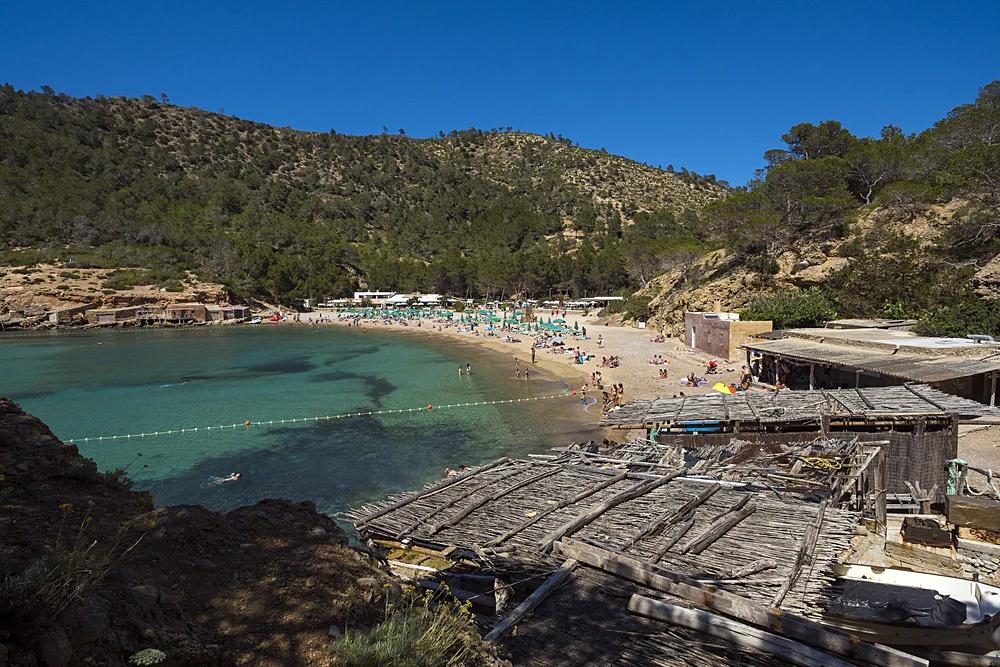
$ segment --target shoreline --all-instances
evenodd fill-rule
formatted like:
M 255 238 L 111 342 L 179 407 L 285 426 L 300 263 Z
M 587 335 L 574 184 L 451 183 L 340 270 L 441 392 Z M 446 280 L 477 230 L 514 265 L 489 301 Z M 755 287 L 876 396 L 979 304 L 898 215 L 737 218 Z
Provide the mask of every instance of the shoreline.
M 513 373 L 514 359 L 519 360 L 521 367 L 536 368 L 578 391 L 585 384 L 590 385 L 592 372 L 600 370 L 604 384 L 623 384 L 625 391 L 623 401 L 669 397 L 682 392 L 689 396 L 710 393 L 715 382 L 738 383 L 741 363 L 722 360 L 684 346 L 679 339 L 669 337 L 658 343 L 650 338 L 656 334 L 655 330 L 600 324 L 596 316 L 571 313 L 569 317 L 588 330 L 587 340 L 574 340 L 566 345 L 567 350 L 578 347 L 595 357 L 582 365 L 575 363 L 570 355 L 555 355 L 550 348 L 538 348 L 535 365 L 530 362 L 533 337 L 525 335 L 517 342 L 504 342 L 500 337 L 461 332 L 452 327 L 437 324 L 435 320 L 417 320 L 422 324 L 364 321 L 359 327 L 337 319 L 335 313 L 302 313 L 309 318 L 298 321 L 264 322 L 260 326 L 328 326 L 406 334 L 426 335 L 507 355 Z M 707 363 L 711 358 L 719 362 L 719 370 L 708 385 L 697 387 L 679 386 L 678 381 L 693 372 L 703 377 Z M 602 367 L 600 357 L 619 356 L 621 364 L 617 367 Z M 667 363 L 654 366 L 647 361 L 656 354 L 663 357 Z M 660 368 L 666 369 L 669 377 L 665 380 L 658 377 Z M 605 341 L 603 347 L 596 347 L 598 335 Z M 320 316 L 333 316 L 329 321 L 317 321 Z M 590 396 L 601 395 L 590 386 Z M 596 420 L 600 420 L 600 412 L 593 414 Z

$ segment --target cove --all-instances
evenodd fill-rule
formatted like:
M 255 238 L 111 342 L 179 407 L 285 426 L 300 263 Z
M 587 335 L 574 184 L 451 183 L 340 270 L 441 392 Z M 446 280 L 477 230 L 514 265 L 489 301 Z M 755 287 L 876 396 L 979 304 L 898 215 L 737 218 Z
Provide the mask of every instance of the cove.
M 0 338 L 0 392 L 42 420 L 62 439 L 67 439 L 281 419 L 559 394 L 565 385 L 544 379 L 514 380 L 511 364 L 500 354 L 443 339 L 340 327 L 245 326 L 171 330 L 163 329 L 78 332 L 38 335 L 14 335 Z M 320 511 L 335 513 L 393 492 L 416 488 L 441 476 L 444 468 L 478 464 L 503 456 L 522 456 L 595 435 L 584 423 L 594 421 L 572 397 L 519 403 L 356 417 L 346 419 L 78 444 L 82 454 L 94 459 L 103 471 L 125 466 L 137 489 L 152 491 L 156 505 L 199 504 L 224 511 L 268 497 L 315 501 Z M 239 472 L 240 480 L 216 485 L 212 479 Z M 474 375 L 458 375 L 458 367 L 471 362 Z

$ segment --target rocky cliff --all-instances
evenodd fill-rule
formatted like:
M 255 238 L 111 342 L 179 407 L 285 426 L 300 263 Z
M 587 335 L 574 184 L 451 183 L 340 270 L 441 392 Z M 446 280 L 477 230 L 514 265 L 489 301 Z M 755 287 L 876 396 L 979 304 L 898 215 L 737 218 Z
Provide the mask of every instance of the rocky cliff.
M 124 665 L 138 651 L 152 661 L 166 656 L 167 664 L 202 665 L 272 665 L 319 664 L 325 661 L 330 627 L 366 623 L 382 614 L 385 575 L 348 546 L 344 534 L 330 518 L 317 512 L 312 504 L 270 500 L 222 514 L 196 506 L 154 508 L 149 494 L 133 492 L 122 474 L 100 474 L 91 460 L 82 457 L 75 446 L 62 444 L 45 425 L 8 400 L 0 398 L 0 666 Z

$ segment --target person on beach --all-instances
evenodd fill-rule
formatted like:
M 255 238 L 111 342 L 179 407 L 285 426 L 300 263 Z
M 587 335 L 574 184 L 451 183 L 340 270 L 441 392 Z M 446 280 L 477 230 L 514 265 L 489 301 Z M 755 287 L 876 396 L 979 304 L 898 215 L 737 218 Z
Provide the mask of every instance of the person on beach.
M 529 370 L 527 367 L 524 372 L 524 378 L 525 380 L 529 380 Z
M 599 334 L 597 338 L 597 344 L 598 348 L 603 348 L 603 338 L 602 334 Z
M 531 351 L 531 363 L 535 365 L 536 359 L 536 348 L 532 346 Z
M 588 385 L 584 384 L 581 389 L 581 404 L 586 405 L 587 401 Z

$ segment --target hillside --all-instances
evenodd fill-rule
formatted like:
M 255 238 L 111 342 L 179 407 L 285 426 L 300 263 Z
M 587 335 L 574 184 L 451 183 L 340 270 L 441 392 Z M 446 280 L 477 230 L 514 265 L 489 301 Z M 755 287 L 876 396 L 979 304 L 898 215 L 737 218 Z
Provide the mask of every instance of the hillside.
M 728 193 L 714 178 L 660 170 L 603 152 L 579 148 L 566 139 L 508 131 L 463 131 L 420 140 L 399 135 L 359 136 L 294 131 L 143 98 L 74 99 L 63 95 L 19 92 L 8 86 L 0 87 L 0 258 L 9 266 L 48 262 L 68 268 L 143 268 L 156 270 L 154 285 L 183 280 L 190 270 L 201 280 L 220 282 L 240 294 L 288 299 L 342 294 L 358 286 L 488 295 L 517 292 L 594 293 L 633 288 L 642 283 L 623 269 L 635 244 L 626 231 L 642 219 L 660 226 L 694 225 L 697 210 Z
M 775 320 L 778 326 L 809 325 L 834 317 L 921 318 L 924 333 L 958 335 L 1000 333 L 1000 81 L 985 85 L 971 103 L 957 107 L 927 131 L 907 136 L 894 126 L 886 126 L 878 139 L 855 137 L 836 121 L 797 124 L 781 137 L 786 147 L 767 151 L 764 156 L 768 164 L 746 188 L 719 202 L 708 205 L 699 215 L 709 252 L 667 268 L 632 300 L 631 310 L 649 316 L 654 325 L 678 331 L 685 310 L 725 309 L 744 312 L 748 316 Z

